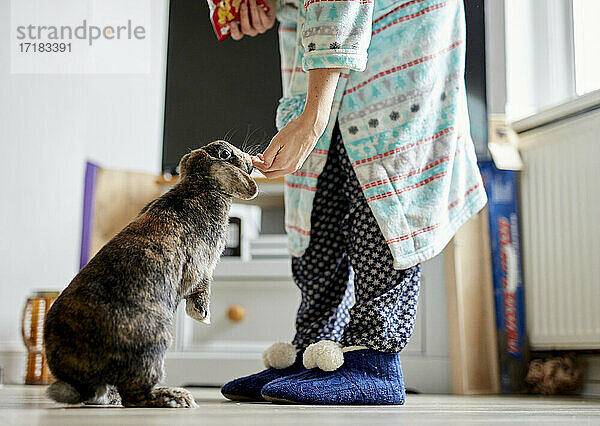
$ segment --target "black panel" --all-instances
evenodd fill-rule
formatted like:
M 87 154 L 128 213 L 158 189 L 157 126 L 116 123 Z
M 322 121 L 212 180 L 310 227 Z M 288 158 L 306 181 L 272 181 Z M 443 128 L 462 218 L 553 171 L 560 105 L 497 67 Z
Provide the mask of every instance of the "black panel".
M 487 147 L 488 137 L 487 105 L 486 94 L 486 67 L 485 44 L 485 19 L 484 0 L 465 0 L 465 9 L 467 28 L 466 65 L 465 71 L 469 114 L 471 125 L 471 133 L 479 160 L 486 160 L 490 158 Z
M 248 133 L 252 132 L 250 143 L 266 143 L 277 132 L 274 124 L 276 108 L 281 94 L 280 62 L 276 27 L 255 38 L 249 37 L 237 42 L 230 39 L 218 43 L 210 22 L 206 0 L 170 0 L 170 14 L 163 152 L 162 171 L 172 171 L 184 153 L 218 139 L 222 139 L 228 132 L 237 131 L 227 139 L 240 147 Z
M 230 130 L 236 130 L 235 134 L 227 139 L 240 146 L 249 132 L 253 132 L 250 143 L 265 143 L 276 133 L 274 118 L 278 100 L 281 96 L 281 83 L 279 67 L 279 54 L 276 29 L 254 38 L 246 38 L 238 43 L 230 39 L 218 43 L 208 17 L 208 7 L 205 0 L 171 0 L 163 150 L 163 171 L 172 171 L 182 155 L 213 140 L 223 138 Z M 471 130 L 479 159 L 487 159 L 487 116 L 486 97 L 484 0 L 465 0 L 467 27 L 466 81 Z

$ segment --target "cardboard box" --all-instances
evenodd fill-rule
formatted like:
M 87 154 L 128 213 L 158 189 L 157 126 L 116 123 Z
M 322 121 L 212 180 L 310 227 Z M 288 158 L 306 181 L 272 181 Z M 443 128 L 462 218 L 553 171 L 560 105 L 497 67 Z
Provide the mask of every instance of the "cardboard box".
M 479 163 L 489 201 L 488 200 L 491 253 L 499 357 L 500 383 L 502 393 L 517 393 L 525 391 L 525 379 L 529 358 L 529 351 L 526 330 L 525 303 L 522 275 L 520 233 L 518 202 L 518 172 L 511 170 L 499 170 L 492 161 Z

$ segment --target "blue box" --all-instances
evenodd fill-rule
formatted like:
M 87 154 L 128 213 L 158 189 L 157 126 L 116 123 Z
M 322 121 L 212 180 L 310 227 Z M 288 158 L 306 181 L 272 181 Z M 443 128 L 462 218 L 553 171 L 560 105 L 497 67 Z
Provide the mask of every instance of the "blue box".
M 518 172 L 497 169 L 492 161 L 479 162 L 479 164 L 488 198 L 491 253 L 498 343 L 501 391 L 505 393 L 520 393 L 526 390 L 525 378 L 529 360 L 529 350 L 526 329 L 525 304 L 521 262 L 520 227 L 518 201 Z

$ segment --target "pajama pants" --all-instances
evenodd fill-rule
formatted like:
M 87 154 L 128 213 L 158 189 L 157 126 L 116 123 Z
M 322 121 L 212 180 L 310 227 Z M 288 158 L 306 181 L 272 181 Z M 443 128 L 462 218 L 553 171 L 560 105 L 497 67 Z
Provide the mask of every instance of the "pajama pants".
M 382 352 L 400 352 L 408 342 L 414 329 L 420 283 L 421 267 L 417 265 L 405 270 L 393 269 L 393 257 L 367 202 L 344 147 L 339 129 L 336 124 L 325 168 L 319 177 L 312 211 L 310 245 L 302 256 L 292 258 L 292 270 L 294 281 L 299 288 L 302 296 L 296 322 L 296 334 L 293 342 L 300 350 L 320 340 L 333 340 L 347 346 L 362 346 Z

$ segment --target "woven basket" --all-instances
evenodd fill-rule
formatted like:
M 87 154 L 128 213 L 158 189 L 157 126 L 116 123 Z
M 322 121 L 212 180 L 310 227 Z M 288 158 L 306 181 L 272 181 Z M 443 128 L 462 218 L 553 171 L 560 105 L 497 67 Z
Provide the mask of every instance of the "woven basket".
M 60 292 L 41 291 L 33 294 L 28 298 L 23 310 L 21 331 L 24 343 L 28 351 L 25 384 L 38 385 L 46 385 L 52 383 L 54 380 L 48 368 L 44 354 L 43 339 L 43 328 L 46 315 L 52 304 L 58 296 Z

